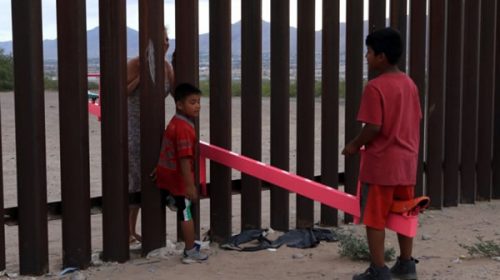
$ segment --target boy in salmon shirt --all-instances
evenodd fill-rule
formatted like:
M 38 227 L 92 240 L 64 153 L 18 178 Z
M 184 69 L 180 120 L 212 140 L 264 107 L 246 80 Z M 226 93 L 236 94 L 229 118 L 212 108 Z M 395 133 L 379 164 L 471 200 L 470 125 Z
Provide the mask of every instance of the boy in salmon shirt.
M 371 256 L 371 265 L 365 272 L 354 276 L 352 280 L 385 279 L 417 279 L 415 265 L 417 261 L 412 257 L 413 238 L 398 234 L 400 254 L 395 265 L 390 269 L 385 265 L 384 256 L 385 225 L 393 200 L 408 200 L 414 197 L 420 137 L 420 121 L 422 117 L 417 86 L 405 73 L 399 70 L 397 64 L 403 52 L 403 43 L 399 32 L 390 28 L 385 28 L 374 32 L 367 36 L 366 41 L 367 50 L 366 57 L 369 69 L 378 72 L 378 76 L 367 83 L 361 101 L 357 119 L 364 124 L 360 134 L 346 145 L 342 153 L 347 156 L 356 154 L 364 145 L 360 169 L 359 180 L 361 184 L 361 222 L 365 224 L 367 237 Z

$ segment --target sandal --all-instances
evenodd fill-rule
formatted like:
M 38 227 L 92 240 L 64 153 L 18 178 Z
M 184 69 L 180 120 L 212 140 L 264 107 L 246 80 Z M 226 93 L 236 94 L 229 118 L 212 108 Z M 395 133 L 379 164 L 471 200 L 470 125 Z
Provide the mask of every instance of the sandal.
M 133 237 L 137 242 L 142 242 L 142 238 L 141 235 L 140 235 L 136 233 L 135 234 L 134 232 Z
M 140 243 L 140 241 L 136 239 L 136 237 L 131 235 L 130 237 L 129 235 L 129 244 L 133 244 Z

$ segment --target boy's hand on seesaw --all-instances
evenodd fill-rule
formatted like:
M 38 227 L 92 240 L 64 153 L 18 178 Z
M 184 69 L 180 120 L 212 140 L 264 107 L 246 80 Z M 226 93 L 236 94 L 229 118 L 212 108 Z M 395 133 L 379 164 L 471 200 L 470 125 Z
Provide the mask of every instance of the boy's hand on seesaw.
M 361 148 L 352 141 L 345 146 L 342 152 L 342 154 L 346 156 L 355 155 L 359 150 Z

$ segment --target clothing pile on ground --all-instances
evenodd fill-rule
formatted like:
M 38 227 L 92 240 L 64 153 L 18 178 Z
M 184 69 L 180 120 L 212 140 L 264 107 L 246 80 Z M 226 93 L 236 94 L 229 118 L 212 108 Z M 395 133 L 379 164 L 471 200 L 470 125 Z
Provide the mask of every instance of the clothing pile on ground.
M 310 248 L 315 247 L 322 241 L 333 242 L 338 240 L 338 236 L 332 231 L 328 229 L 313 228 L 311 229 L 297 229 L 291 230 L 278 237 L 278 238 L 272 241 L 267 238 L 269 230 L 265 229 L 255 229 L 245 230 L 240 233 L 229 238 L 227 242 L 223 243 L 220 247 L 227 250 L 250 251 L 255 251 L 269 249 L 271 248 L 276 249 L 286 244 L 288 247 L 299 248 Z M 247 243 L 252 243 L 250 244 L 245 245 Z

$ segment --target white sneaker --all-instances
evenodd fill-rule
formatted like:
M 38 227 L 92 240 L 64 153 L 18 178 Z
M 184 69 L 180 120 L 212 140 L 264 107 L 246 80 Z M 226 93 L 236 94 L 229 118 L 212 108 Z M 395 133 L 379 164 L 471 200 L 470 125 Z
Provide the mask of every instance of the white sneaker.
M 208 259 L 208 255 L 201 253 L 197 247 L 196 246 L 189 250 L 185 250 L 184 249 L 182 262 L 185 264 L 189 264 L 193 263 L 202 262 Z

